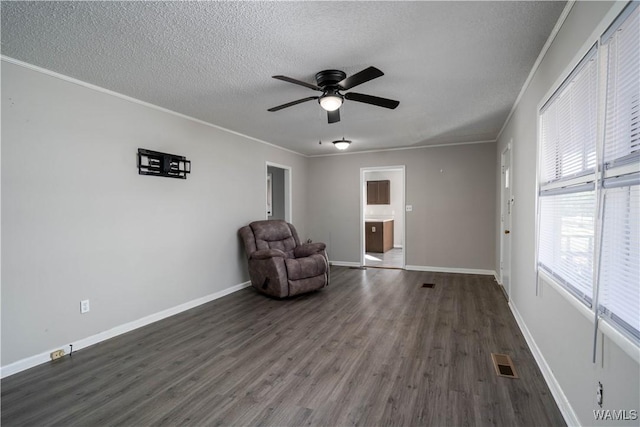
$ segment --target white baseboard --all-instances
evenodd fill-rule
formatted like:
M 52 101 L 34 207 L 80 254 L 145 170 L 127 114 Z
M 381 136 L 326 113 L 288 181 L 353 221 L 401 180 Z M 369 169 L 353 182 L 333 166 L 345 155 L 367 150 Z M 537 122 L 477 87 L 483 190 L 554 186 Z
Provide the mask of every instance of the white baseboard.
M 563 416 L 568 426 L 580 426 L 581 424 L 576 414 L 563 391 L 560 385 L 546 361 L 524 321 L 513 303 L 509 302 L 509 306 L 520 329 L 537 363 L 557 405 Z
M 474 269 L 460 268 L 438 267 L 426 266 L 406 265 L 406 270 L 417 271 L 437 272 L 448 273 L 474 274 L 487 275 L 491 275 L 495 276 L 496 274 L 495 270 Z
M 335 266 L 355 267 L 359 267 L 362 265 L 358 262 L 354 262 L 338 261 L 330 261 L 330 265 Z
M 177 314 L 190 309 L 217 299 L 245 288 L 252 285 L 249 281 L 222 290 L 214 293 L 144 317 L 115 327 L 106 331 L 84 338 L 72 343 L 74 352 L 106 340 Z M 65 343 L 47 351 L 12 363 L 8 365 L 0 367 L 0 378 L 4 378 L 46 362 L 50 361 L 50 353 L 59 349 L 64 349 L 67 354 L 69 353 L 69 343 Z
M 406 265 L 404 269 L 411 271 L 423 271 L 434 272 L 453 273 L 470 274 L 491 275 L 497 278 L 497 273 L 493 270 L 476 269 L 458 268 L 438 267 L 424 266 Z M 359 267 L 362 265 L 356 262 L 336 261 L 330 261 L 330 265 L 336 266 L 355 267 Z
M 396 249 L 401 249 L 404 247 L 401 245 L 394 245 L 393 248 Z
M 497 272 L 494 271 L 494 277 L 496 281 L 499 285 L 503 286 L 502 280 L 501 279 L 497 273 Z

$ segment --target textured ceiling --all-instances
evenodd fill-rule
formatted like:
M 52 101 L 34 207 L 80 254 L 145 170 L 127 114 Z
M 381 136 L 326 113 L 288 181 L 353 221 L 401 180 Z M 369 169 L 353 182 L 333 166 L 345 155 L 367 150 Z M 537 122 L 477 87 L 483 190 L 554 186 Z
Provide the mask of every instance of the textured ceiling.
M 344 137 L 353 141 L 350 151 L 495 140 L 541 49 L 563 9 L 564 2 L 94 2 L 1 2 L 2 54 L 308 155 L 336 153 L 330 141 Z M 357 92 L 400 100 L 400 105 L 395 111 L 347 100 L 341 109 L 342 122 L 328 125 L 325 113 L 314 100 L 275 112 L 266 111 L 271 107 L 318 93 L 310 89 L 270 78 L 277 73 L 312 83 L 316 72 L 326 69 L 340 69 L 350 75 L 372 65 L 382 70 L 386 75 L 354 88 Z

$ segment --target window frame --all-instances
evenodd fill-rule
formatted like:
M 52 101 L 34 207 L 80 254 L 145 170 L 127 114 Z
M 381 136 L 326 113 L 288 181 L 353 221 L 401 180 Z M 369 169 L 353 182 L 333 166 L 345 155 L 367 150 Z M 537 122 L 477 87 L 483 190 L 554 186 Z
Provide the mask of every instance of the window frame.
M 598 142 L 600 138 L 600 106 L 598 90 L 600 86 L 600 52 L 599 41 L 589 43 L 580 52 L 551 87 L 550 91 L 543 97 L 537 109 L 537 131 L 536 142 L 537 146 L 536 171 L 536 185 L 535 204 L 536 208 L 535 229 L 535 263 L 534 267 L 537 275 L 543 277 L 557 288 L 563 290 L 562 294 L 571 296 L 570 301 L 591 311 L 594 305 L 594 292 L 596 285 L 594 270 L 591 276 L 591 295 L 584 295 L 580 288 L 560 277 L 556 277 L 555 272 L 540 268 L 540 248 L 541 198 L 552 197 L 554 191 L 563 192 L 565 188 L 570 189 L 565 193 L 578 194 L 589 191 L 586 187 L 593 187 L 596 207 L 595 215 L 598 208 L 599 192 L 597 186 L 592 183 L 598 182 L 599 149 Z M 595 104 L 597 122 L 595 132 L 595 169 L 588 169 L 573 175 L 557 178 L 551 181 L 542 181 L 543 151 L 543 115 L 553 101 L 557 100 L 562 91 L 570 85 L 570 81 L 584 69 L 593 58 L 595 62 L 596 97 Z M 592 264 L 595 270 L 594 258 L 596 254 L 598 233 L 597 216 L 594 215 L 593 243 Z M 545 196 L 541 196 L 542 191 L 548 194 Z
M 639 213 L 638 197 L 640 186 L 640 139 L 637 132 L 640 126 L 640 76 L 633 73 L 633 68 L 620 68 L 618 61 L 620 48 L 624 52 L 626 42 L 633 40 L 632 47 L 637 46 L 639 51 L 630 51 L 633 55 L 624 57 L 640 64 L 640 40 L 635 38 L 637 30 L 640 37 L 640 8 L 638 2 L 626 4 L 622 12 L 615 18 L 599 40 L 602 50 L 603 69 L 612 66 L 610 53 L 613 48 L 614 56 L 613 73 L 608 71 L 602 76 L 603 94 L 602 104 L 603 108 L 602 120 L 601 157 L 600 167 L 602 172 L 600 177 L 601 189 L 602 240 L 600 244 L 600 267 L 605 266 L 604 257 L 617 265 L 619 273 L 624 271 L 626 262 L 636 258 L 633 254 L 638 235 L 633 231 L 629 233 L 629 239 L 625 239 L 622 230 L 631 228 L 636 230 L 640 224 L 640 219 L 634 217 Z M 640 348 L 640 325 L 627 323 L 625 316 L 632 316 L 634 324 L 636 320 L 624 301 L 627 297 L 625 289 L 630 289 L 633 295 L 637 290 L 633 285 L 627 286 L 631 282 L 623 283 L 618 287 L 612 286 L 602 274 L 609 269 L 601 268 L 598 273 L 598 303 L 596 308 L 599 320 L 610 324 L 627 336 Z M 627 255 L 623 252 L 606 252 L 611 240 L 630 240 Z M 616 201 L 616 194 L 627 193 L 626 200 L 627 207 L 616 212 L 611 212 L 607 209 Z M 633 15 L 635 25 L 630 39 L 619 32 Z M 611 235 L 605 235 L 606 228 L 621 227 L 618 233 Z M 633 220 L 626 226 L 616 221 L 620 219 L 617 215 Z M 614 121 L 610 124 L 609 107 L 616 111 Z M 615 77 L 611 99 L 607 96 L 611 87 L 611 77 Z M 625 84 L 631 84 L 631 91 L 619 91 Z M 613 134 L 606 127 L 612 125 Z M 640 288 L 640 277 L 635 284 Z M 612 288 L 616 290 L 611 294 L 607 292 Z M 607 215 L 611 213 L 618 214 L 611 217 Z M 615 311 L 611 311 L 613 306 L 617 306 Z M 621 128 L 623 137 L 619 137 Z M 626 148 L 627 141 L 631 144 Z M 620 141 L 624 141 L 621 148 Z

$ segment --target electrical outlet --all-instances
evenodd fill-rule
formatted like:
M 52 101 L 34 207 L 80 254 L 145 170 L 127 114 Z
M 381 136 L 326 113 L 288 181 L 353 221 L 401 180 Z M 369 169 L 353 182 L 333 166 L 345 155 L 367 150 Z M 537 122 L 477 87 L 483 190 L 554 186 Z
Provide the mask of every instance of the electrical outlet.
M 80 302 L 80 306 L 81 314 L 82 314 L 86 313 L 90 311 L 90 307 L 89 300 L 83 300 Z
M 50 353 L 50 356 L 51 360 L 56 360 L 63 357 L 65 354 L 64 350 L 60 349 Z
M 601 408 L 603 404 L 603 387 L 602 383 L 598 382 L 597 392 L 596 395 L 597 399 L 597 403 Z

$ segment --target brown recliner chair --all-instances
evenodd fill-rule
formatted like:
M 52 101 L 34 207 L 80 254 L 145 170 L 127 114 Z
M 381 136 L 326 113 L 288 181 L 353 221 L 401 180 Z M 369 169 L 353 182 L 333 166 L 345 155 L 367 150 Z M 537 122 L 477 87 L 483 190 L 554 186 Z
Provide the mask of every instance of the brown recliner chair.
M 266 220 L 253 222 L 238 231 L 243 241 L 248 260 L 249 273 L 252 285 L 260 292 L 278 298 L 282 298 L 316 290 L 327 286 L 329 282 L 329 266 L 325 243 L 309 243 L 301 244 L 296 230 L 293 225 L 281 220 Z

